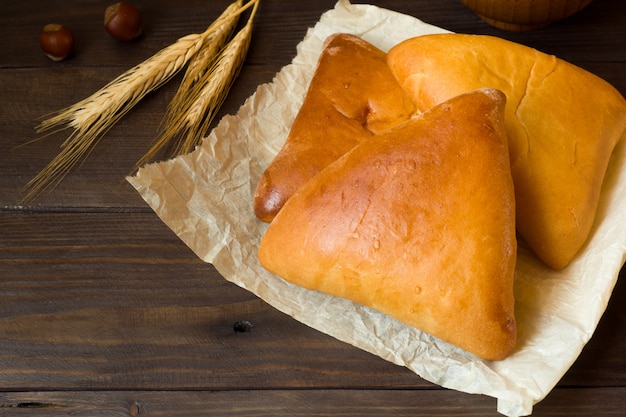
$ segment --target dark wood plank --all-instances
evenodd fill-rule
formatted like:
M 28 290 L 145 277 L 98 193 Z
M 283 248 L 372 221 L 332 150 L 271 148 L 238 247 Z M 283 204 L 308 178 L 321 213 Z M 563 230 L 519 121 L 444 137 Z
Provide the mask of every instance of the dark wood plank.
M 410 372 L 320 333 L 275 310 L 248 292 L 226 281 L 209 265 L 202 262 L 168 229 L 151 213 L 44 214 L 0 216 L 0 378 L 0 387 L 10 390 L 53 389 L 212 389 L 270 387 L 422 387 L 431 385 Z M 248 319 L 254 326 L 251 332 L 235 333 L 233 323 Z
M 56 416 L 76 413 L 82 416 L 115 416 L 120 415 L 143 416 L 236 416 L 240 417 L 285 416 L 378 416 L 452 416 L 465 409 L 471 409 L 473 416 L 495 416 L 495 401 L 487 397 L 464 395 L 447 391 L 380 390 L 259 390 L 249 391 L 196 392 L 103 392 L 77 393 L 55 392 L 19 393 L 0 393 L 0 414 L 3 410 L 10 411 L 15 416 L 28 415 L 34 411 L 40 416 Z
M 170 2 L 166 0 L 138 0 L 131 2 L 141 11 L 144 31 L 142 37 L 132 42 L 118 42 L 109 37 L 103 26 L 105 8 L 113 2 L 78 1 L 74 2 L 35 0 L 22 3 L 9 3 L 3 6 L 2 20 L 5 24 L 1 30 L 3 35 L 1 42 L 4 47 L 0 67 L 42 67 L 53 68 L 74 66 L 91 67 L 112 67 L 125 68 L 128 64 L 135 65 L 181 37 L 194 33 L 201 33 L 218 17 L 232 0 L 227 0 Z M 38 41 L 38 36 L 41 29 L 46 23 L 61 23 L 73 31 L 76 45 L 74 57 L 59 64 L 51 61 L 40 52 Z
M 462 415 L 479 417 L 502 416 L 495 411 L 496 406 L 495 399 L 483 396 L 465 394 L 444 390 L 261 390 L 176 392 L 169 391 L 87 392 L 58 392 L 0 393 L 0 414 L 4 412 L 16 417 L 34 415 L 41 417 L 51 417 L 71 415 L 90 416 L 172 416 L 183 417 L 218 416 L 257 417 L 270 416 L 311 417 L 315 416 L 404 417 L 446 417 Z M 591 390 L 571 389 L 556 390 L 542 402 L 535 406 L 533 417 L 556 417 L 623 416 L 623 399 L 626 389 L 622 387 L 608 387 Z

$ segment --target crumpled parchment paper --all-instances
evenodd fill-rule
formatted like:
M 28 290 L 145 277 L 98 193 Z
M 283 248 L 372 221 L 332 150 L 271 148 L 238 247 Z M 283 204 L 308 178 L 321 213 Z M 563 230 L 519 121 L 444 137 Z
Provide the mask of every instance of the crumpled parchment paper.
M 351 5 L 348 0 L 339 0 L 335 7 L 324 14 L 299 45 L 295 59 L 277 74 L 272 83 L 261 85 L 234 116 L 226 116 L 194 152 L 168 161 L 147 165 L 128 180 L 157 214 L 201 259 L 214 265 L 224 278 L 252 292 L 279 310 L 312 327 L 399 365 L 407 367 L 423 378 L 444 387 L 470 393 L 484 394 L 496 398 L 498 412 L 511 417 L 531 415 L 533 406 L 545 397 L 577 358 L 594 331 L 605 309 L 626 256 L 626 140 L 622 140 L 615 151 L 604 185 L 599 210 L 591 238 L 575 261 L 566 270 L 555 272 L 548 269 L 522 247 L 519 252 L 515 287 L 519 342 L 516 351 L 506 360 L 495 362 L 485 361 L 377 312 L 348 301 L 297 287 L 265 271 L 257 261 L 257 247 L 267 226 L 256 220 L 252 210 L 253 193 L 260 176 L 282 145 L 303 99 L 326 37 L 337 32 L 353 33 L 384 50 L 407 38 L 445 30 L 424 23 L 413 17 L 368 5 Z

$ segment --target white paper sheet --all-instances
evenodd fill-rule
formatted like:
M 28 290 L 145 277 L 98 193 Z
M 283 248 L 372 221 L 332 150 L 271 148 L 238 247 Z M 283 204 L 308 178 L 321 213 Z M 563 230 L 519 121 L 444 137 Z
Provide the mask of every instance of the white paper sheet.
M 300 288 L 268 273 L 258 263 L 256 252 L 266 225 L 256 220 L 252 210 L 252 197 L 260 176 L 282 145 L 303 99 L 326 37 L 337 32 L 353 33 L 384 50 L 409 37 L 445 31 L 408 16 L 369 5 L 352 5 L 346 0 L 340 0 L 335 7 L 324 14 L 299 45 L 293 62 L 278 73 L 272 83 L 260 86 L 235 115 L 225 117 L 195 152 L 165 162 L 148 165 L 128 180 L 164 222 L 204 261 L 212 263 L 226 279 L 252 292 L 279 310 L 312 327 L 399 365 L 407 367 L 423 378 L 447 388 L 491 396 L 497 399 L 499 413 L 512 417 L 530 415 L 534 405 L 545 397 L 577 358 L 594 331 L 606 307 L 626 255 L 626 141 L 622 140 L 615 151 L 604 185 L 598 214 L 591 238 L 575 261 L 566 270 L 555 272 L 548 269 L 522 248 L 519 252 L 515 287 L 519 342 L 516 351 L 506 360 L 495 362 L 485 361 L 377 312 L 344 300 Z

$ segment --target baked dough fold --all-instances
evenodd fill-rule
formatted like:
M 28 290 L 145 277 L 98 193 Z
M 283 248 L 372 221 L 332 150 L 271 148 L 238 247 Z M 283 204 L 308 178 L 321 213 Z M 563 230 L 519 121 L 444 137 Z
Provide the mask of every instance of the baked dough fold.
M 415 113 L 415 107 L 407 94 L 400 87 L 387 65 L 385 53 L 367 42 L 353 35 L 339 33 L 330 36 L 326 41 L 303 103 L 294 121 L 286 142 L 262 176 L 255 191 L 253 204 L 255 214 L 261 221 L 270 222 L 283 205 L 295 191 L 319 171 L 359 143 L 406 120 Z
M 259 260 L 266 269 L 297 285 L 351 300 L 379 311 L 488 360 L 504 359 L 516 345 L 513 284 L 516 257 L 515 202 L 503 116 L 505 96 L 495 89 L 483 89 L 453 98 L 398 126 L 358 145 L 321 171 L 294 193 L 270 224 L 260 244 Z
M 613 149 L 626 130 L 626 101 L 616 89 L 600 78 L 572 64 L 529 47 L 491 36 L 458 34 L 438 34 L 415 37 L 399 43 L 388 52 L 388 66 L 419 109 L 424 111 L 457 95 L 480 88 L 496 88 L 506 94 L 505 124 L 509 142 L 511 166 L 516 195 L 518 231 L 533 251 L 550 267 L 557 270 L 566 267 L 580 250 L 590 234 L 596 213 L 603 181 Z

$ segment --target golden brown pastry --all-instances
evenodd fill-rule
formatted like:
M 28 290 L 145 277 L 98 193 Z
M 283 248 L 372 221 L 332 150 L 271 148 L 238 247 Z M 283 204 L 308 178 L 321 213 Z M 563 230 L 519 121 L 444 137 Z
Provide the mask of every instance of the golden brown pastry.
M 488 360 L 504 359 L 517 343 L 513 287 L 516 250 L 514 193 L 503 121 L 504 94 L 492 89 L 485 89 L 454 98 L 370 140 L 361 143 L 312 178 L 289 199 L 270 225 L 260 244 L 259 260 L 266 269 L 295 284 L 347 299 L 375 309 Z
M 597 76 L 564 61 L 531 48 L 490 36 L 455 34 L 417 36 L 395 46 L 388 52 L 388 64 L 402 86 L 409 94 L 420 110 L 425 110 L 452 97 L 478 88 L 491 87 L 503 91 L 507 97 L 505 121 L 509 144 L 512 173 L 515 185 L 518 231 L 537 255 L 551 268 L 560 269 L 568 265 L 588 238 L 596 212 L 603 180 L 612 151 L 626 129 L 626 102 L 617 90 Z
M 283 147 L 261 178 L 254 195 L 254 213 L 260 220 L 269 222 L 293 193 L 311 177 L 360 142 L 409 118 L 415 112 L 415 107 L 406 93 L 401 89 L 386 63 L 386 54 L 377 48 L 355 36 L 346 34 L 334 34 L 327 39 L 306 96 Z

